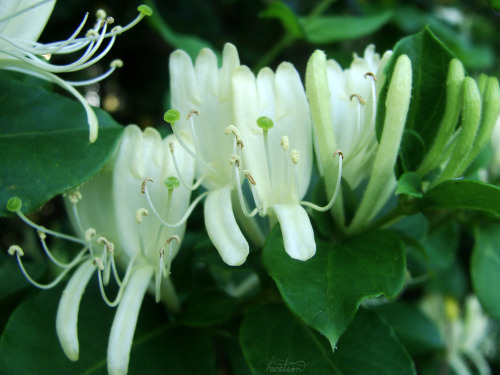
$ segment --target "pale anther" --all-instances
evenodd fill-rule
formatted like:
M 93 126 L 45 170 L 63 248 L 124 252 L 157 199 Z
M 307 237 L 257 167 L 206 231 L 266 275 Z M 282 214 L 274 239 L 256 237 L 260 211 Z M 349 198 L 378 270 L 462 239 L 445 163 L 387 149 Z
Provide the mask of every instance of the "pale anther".
M 357 98 L 360 104 L 365 105 L 366 103 L 366 101 L 358 94 L 353 94 L 350 96 L 350 100 L 351 102 L 354 97 L 356 97 Z
M 170 142 L 169 145 L 171 154 L 172 153 L 173 153 L 175 149 L 175 146 L 173 142 Z
M 85 238 L 87 242 L 90 242 L 92 239 L 96 234 L 96 229 L 92 228 L 88 228 L 85 233 Z
M 188 113 L 187 118 L 187 120 L 191 120 L 190 119 L 193 114 L 199 115 L 199 112 L 196 110 L 192 110 Z
M 18 254 L 16 255 L 23 256 L 24 254 L 24 253 L 21 247 L 17 245 L 11 245 L 8 250 L 8 254 L 12 256 Z
M 38 231 L 39 238 L 42 240 L 44 240 L 48 237 L 47 236 L 44 232 L 40 231 Z
M 344 157 L 343 152 L 340 150 L 336 150 L 333 155 L 333 159 L 334 158 L 338 155 L 340 155 L 343 161 Z
M 71 203 L 76 204 L 81 198 L 82 200 L 82 195 L 79 190 L 74 190 L 68 194 L 68 197 Z
M 364 76 L 365 79 L 369 77 L 368 76 L 372 77 L 375 82 L 377 82 L 377 78 L 376 78 L 375 74 L 371 73 L 372 72 L 367 72 Z
M 239 169 L 241 164 L 240 159 L 237 155 L 232 155 L 229 162 L 232 166 L 234 164 Z
M 91 30 L 88 30 L 85 36 L 89 38 L 91 37 L 95 37 L 99 35 L 94 29 L 89 29 Z
M 97 257 L 95 257 L 93 261 L 93 265 L 97 268 L 102 271 L 104 271 L 104 265 L 101 259 Z
M 173 235 L 167 239 L 166 244 L 167 245 L 169 245 L 172 240 L 176 240 L 179 245 L 181 241 L 180 242 L 180 237 L 176 235 Z
M 142 183 L 141 187 L 141 191 L 144 195 L 145 193 L 145 191 L 147 182 L 153 182 L 155 181 L 151 178 L 149 177 L 145 179 Z
M 98 244 L 104 244 L 107 251 L 111 253 L 115 252 L 114 251 L 114 244 L 105 238 L 105 237 L 102 236 L 98 238 L 97 241 Z
M 144 217 L 148 215 L 148 211 L 144 208 L 139 208 L 136 212 L 135 219 L 137 223 L 141 223 L 142 222 Z
M 237 144 L 241 148 L 245 147 L 244 146 L 242 140 L 241 133 L 240 135 L 239 131 L 236 126 L 232 125 L 229 125 L 225 130 L 225 135 L 233 134 L 235 136 Z
M 282 147 L 284 151 L 288 151 L 289 147 L 289 140 L 288 136 L 282 136 L 281 141 L 281 147 Z
M 113 68 L 119 68 L 123 67 L 124 64 L 122 60 L 120 59 L 116 59 L 114 60 L 110 63 L 110 67 Z
M 109 25 L 113 24 L 115 20 L 114 19 L 113 17 L 109 16 L 105 18 L 107 19 L 106 20 Z
M 249 181 L 251 184 L 255 186 L 256 184 L 256 183 L 249 170 L 244 170 L 243 172 L 245 176 Z
M 292 151 L 291 149 L 291 159 L 294 164 L 298 164 L 300 157 L 300 153 L 297 149 L 293 149 Z

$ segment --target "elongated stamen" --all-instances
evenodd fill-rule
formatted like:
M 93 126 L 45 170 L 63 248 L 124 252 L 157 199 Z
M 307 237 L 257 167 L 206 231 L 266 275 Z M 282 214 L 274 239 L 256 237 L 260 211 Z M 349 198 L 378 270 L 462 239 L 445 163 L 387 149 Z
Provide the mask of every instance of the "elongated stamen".
M 82 245 L 86 245 L 86 242 L 79 238 L 59 233 L 45 228 L 34 223 L 30 220 L 19 210 L 16 211 L 16 213 L 19 217 L 22 220 L 28 225 L 33 228 L 40 232 L 47 234 L 53 235 L 55 237 L 67 240 L 73 242 L 78 243 Z
M 170 272 L 173 254 L 173 246 L 172 241 L 175 239 L 179 245 L 180 243 L 180 239 L 177 235 L 173 235 L 167 239 L 166 244 L 167 249 L 168 247 L 168 258 L 165 262 L 165 249 L 159 249 L 160 260 L 159 264 L 158 269 L 155 276 L 155 299 L 157 303 L 161 301 L 161 287 L 162 277 L 167 278 L 170 276 Z
M 338 173 L 335 191 L 330 201 L 326 206 L 322 207 L 306 201 L 301 201 L 300 203 L 301 205 L 309 207 L 315 210 L 320 212 L 324 212 L 330 209 L 333 205 L 337 197 L 341 184 L 343 157 L 344 159 L 343 153 L 339 150 L 333 154 L 334 159 L 337 154 L 340 155 Z
M 170 270 L 171 270 L 171 266 L 173 255 L 173 245 L 172 240 L 176 240 L 178 245 L 179 245 L 181 241 L 179 236 L 175 235 L 172 235 L 166 242 L 166 246 L 168 247 L 169 251 L 168 256 L 168 260 L 167 264 L 166 269 L 163 270 L 163 276 L 165 277 L 169 277 L 171 273 Z
M 164 225 L 170 228 L 175 228 L 185 223 L 192 212 L 198 203 L 207 195 L 208 195 L 209 191 L 205 192 L 196 198 L 192 203 L 188 209 L 185 214 L 177 223 L 171 224 L 162 219 L 155 207 L 150 197 L 149 192 L 147 188 L 147 181 L 154 181 L 149 178 L 143 181 L 142 187 L 142 191 L 146 196 L 146 198 L 151 209 L 160 222 Z
M 72 270 L 73 267 L 67 267 L 57 276 L 55 280 L 48 284 L 41 284 L 32 279 L 26 270 L 21 259 L 24 254 L 21 248 L 16 245 L 12 245 L 8 250 L 9 255 L 15 255 L 19 266 L 21 271 L 26 279 L 34 286 L 41 289 L 49 289 L 57 285 L 60 281 L 64 279 L 68 272 Z M 80 252 L 73 262 L 75 265 L 88 258 L 83 256 L 84 252 Z
M 48 247 L 45 240 L 46 236 L 46 234 L 42 232 L 38 232 L 39 238 L 42 245 L 42 247 L 49 260 L 56 265 L 61 268 L 72 268 L 79 262 L 80 262 L 82 256 L 88 251 L 88 247 L 84 247 L 76 257 L 71 261 L 67 263 L 64 263 L 56 259 L 53 255 L 48 248 Z
M 299 200 L 300 199 L 299 186 L 298 169 L 297 165 L 299 161 L 300 157 L 300 154 L 298 150 L 294 149 L 293 149 L 290 154 L 291 154 L 291 160 L 293 164 L 294 168 L 294 177 L 295 189 L 297 200 Z
M 234 165 L 233 171 L 234 170 L 235 185 L 237 186 L 238 197 L 243 214 L 247 217 L 252 217 L 256 215 L 258 211 L 257 207 L 251 212 L 248 211 L 243 194 L 240 179 L 240 171 L 239 173 L 240 165 L 240 160 L 237 155 L 233 155 L 230 160 L 230 164 Z
M 172 158 L 176 172 L 180 181 L 188 190 L 192 191 L 196 190 L 207 176 L 206 174 L 202 176 L 192 185 L 187 184 L 182 177 L 182 175 L 176 159 L 174 151 L 175 147 L 173 141 L 169 144 L 172 157 Z
M 259 201 L 255 187 L 256 183 L 254 179 L 248 170 L 243 170 L 245 176 L 248 180 L 254 202 L 259 213 L 259 215 L 263 217 L 266 216 L 267 210 L 266 204 L 263 208 Z
M 132 273 L 132 268 L 135 262 L 137 255 L 134 255 L 128 264 L 124 279 L 119 287 L 118 292 L 114 301 L 112 302 L 109 300 L 104 289 L 102 273 L 104 269 L 104 266 L 101 259 L 97 257 L 94 258 L 94 266 L 96 266 L 98 272 L 98 278 L 101 295 L 104 301 L 109 307 L 113 307 L 117 306 L 120 302 L 124 292 L 125 288 L 130 277 Z
M 82 81 L 65 81 L 69 84 L 74 87 L 85 86 L 97 83 L 105 79 L 111 75 L 116 69 L 123 67 L 123 61 L 119 59 L 118 59 L 111 62 L 110 67 L 107 71 L 99 76 L 93 78 L 88 80 Z
M 97 243 L 100 244 L 104 245 L 103 248 L 102 259 L 104 259 L 103 263 L 104 269 L 104 285 L 108 285 L 110 280 L 111 268 L 111 263 L 112 263 L 110 259 L 114 256 L 114 244 L 108 240 L 104 237 L 100 237 L 97 239 Z

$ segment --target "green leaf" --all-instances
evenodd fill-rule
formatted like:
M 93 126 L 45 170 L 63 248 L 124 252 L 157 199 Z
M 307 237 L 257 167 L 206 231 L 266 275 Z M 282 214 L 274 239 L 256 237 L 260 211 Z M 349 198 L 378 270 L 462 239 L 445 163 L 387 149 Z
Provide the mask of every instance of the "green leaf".
M 269 4 L 267 9 L 259 13 L 259 16 L 263 18 L 275 18 L 279 20 L 282 24 L 287 33 L 297 38 L 302 38 L 304 33 L 303 34 L 302 26 L 299 21 L 299 20 L 295 14 L 288 5 L 279 1 L 274 1 Z
M 365 299 L 382 295 L 394 299 L 402 289 L 404 284 L 406 268 L 404 245 L 398 236 L 390 231 L 373 231 L 354 238 L 350 238 L 340 243 L 327 243 L 317 240 L 317 251 L 314 257 L 304 262 L 292 259 L 285 252 L 280 230 L 275 228 L 269 237 L 263 251 L 263 259 L 264 265 L 276 283 L 286 303 L 294 313 L 329 339 L 331 346 L 335 347 L 337 341 L 353 319 L 360 304 Z
M 371 310 L 376 312 L 384 318 L 394 330 L 398 338 L 409 352 L 412 356 L 421 355 L 433 351 L 444 349 L 444 344 L 439 331 L 434 322 L 422 312 L 416 304 L 404 302 L 396 302 L 394 303 L 386 304 L 371 308 Z
M 91 145 L 88 140 L 89 129 L 84 109 L 76 102 L 31 84 L 12 79 L 12 75 L 0 74 L 0 84 L 2 90 L 0 96 L 0 161 L 0 216 L 13 215 L 6 209 L 7 201 L 15 195 L 23 201 L 22 211 L 26 213 L 32 211 L 53 197 L 79 185 L 99 171 L 110 156 L 123 130 L 108 114 L 101 110 L 95 109 L 99 122 L 99 138 Z
M 454 55 L 435 37 L 429 29 L 425 28 L 417 34 L 404 38 L 397 43 L 390 61 L 386 68 L 387 76 L 386 82 L 380 94 L 377 112 L 377 135 L 381 134 L 385 117 L 387 91 L 397 58 L 404 53 L 410 58 L 412 65 L 412 97 L 406 123 L 406 130 L 411 130 L 417 133 L 424 142 L 426 149 L 430 148 L 444 113 L 446 97 L 446 82 L 449 64 Z
M 3 251 L 0 255 L 0 300 L 10 296 L 26 288 L 31 287 L 31 285 L 25 278 L 20 270 L 15 257 L 8 256 Z M 47 270 L 47 262 L 40 263 L 24 262 L 23 263 L 29 275 L 36 280 Z
M 220 323 L 225 321 L 232 317 L 238 306 L 238 300 L 234 298 L 229 297 L 226 293 L 219 289 L 211 288 L 206 288 L 192 292 L 182 306 L 182 314 L 180 318 L 180 323 L 192 326 L 208 326 Z
M 357 314 L 356 318 L 339 342 L 337 350 L 333 353 L 326 340 L 296 317 L 282 305 L 254 306 L 246 311 L 240 331 L 240 340 L 245 357 L 254 375 L 274 373 L 305 373 L 319 375 L 406 375 L 415 374 L 411 359 L 399 343 L 390 328 L 375 314 L 362 310 Z
M 397 188 L 395 194 L 396 195 L 404 194 L 412 197 L 421 198 L 423 195 L 421 185 L 422 184 L 421 177 L 417 173 L 413 172 L 409 172 L 402 175 L 398 182 Z
M 492 214 L 496 216 L 500 216 L 500 188 L 493 185 L 477 181 L 469 180 L 447 180 L 437 185 L 428 191 L 424 196 L 421 202 L 421 209 L 424 211 L 449 209 L 476 210 Z
M 471 261 L 471 275 L 473 286 L 478 298 L 483 306 L 495 319 L 500 320 L 500 289 L 496 286 L 500 285 L 500 223 L 493 223 L 487 226 L 477 226 L 475 233 L 475 243 Z
M 11 375 L 31 374 L 74 375 L 106 374 L 106 356 L 109 331 L 116 309 L 109 308 L 102 302 L 97 284 L 91 282 L 81 302 L 78 322 L 79 326 L 80 358 L 77 362 L 71 362 L 65 357 L 57 339 L 55 329 L 56 309 L 63 288 L 58 288 L 41 292 L 32 299 L 21 305 L 12 315 L 0 340 L 0 367 L 2 372 Z M 215 359 L 213 349 L 209 338 L 201 332 L 186 328 L 174 328 L 166 324 L 164 310 L 161 305 L 155 304 L 151 298 L 146 298 L 142 307 L 138 324 L 134 337 L 129 367 L 129 374 L 209 374 L 215 371 Z
M 403 135 L 400 147 L 399 154 L 399 162 L 398 167 L 399 173 L 397 177 L 401 174 L 407 172 L 416 170 L 416 169 L 424 157 L 426 152 L 426 148 L 423 140 L 417 132 L 411 130 L 405 129 Z
M 392 17 L 392 11 L 386 11 L 379 13 L 360 17 L 338 16 L 328 16 L 316 17 L 311 19 L 307 18 L 300 19 L 301 23 L 303 27 L 305 36 L 308 41 L 315 44 L 323 44 L 355 39 L 372 34 L 378 30 L 388 22 Z

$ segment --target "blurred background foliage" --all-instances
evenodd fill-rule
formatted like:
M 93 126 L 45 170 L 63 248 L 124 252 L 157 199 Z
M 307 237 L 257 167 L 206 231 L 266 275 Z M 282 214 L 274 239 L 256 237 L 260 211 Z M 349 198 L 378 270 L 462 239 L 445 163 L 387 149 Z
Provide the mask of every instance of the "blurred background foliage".
M 269 66 L 274 70 L 281 61 L 291 61 L 303 77 L 308 58 L 314 50 L 320 48 L 346 68 L 355 53 L 362 54 L 367 44 L 374 43 L 379 53 L 391 49 L 398 40 L 427 26 L 461 59 L 472 76 L 480 72 L 500 77 L 499 51 L 500 41 L 500 6 L 485 0 L 304 0 L 273 1 L 269 0 L 189 0 L 177 1 L 145 0 L 155 11 L 154 15 L 117 39 L 112 51 L 98 65 L 80 73 L 84 78 L 105 70 L 113 58 L 121 58 L 126 65 L 105 81 L 85 89 L 89 97 L 112 114 L 117 121 L 123 124 L 135 123 L 143 128 L 148 126 L 163 127 L 162 115 L 168 107 L 168 57 L 175 48 L 183 48 L 194 58 L 200 48 L 207 46 L 221 52 L 224 43 L 231 42 L 237 46 L 241 61 L 256 71 L 264 66 Z M 76 27 L 87 10 L 91 13 L 91 20 L 97 10 L 103 7 L 117 24 L 124 24 L 134 18 L 139 2 L 128 0 L 76 0 L 71 2 L 59 1 L 41 38 L 43 42 L 53 41 L 70 34 Z

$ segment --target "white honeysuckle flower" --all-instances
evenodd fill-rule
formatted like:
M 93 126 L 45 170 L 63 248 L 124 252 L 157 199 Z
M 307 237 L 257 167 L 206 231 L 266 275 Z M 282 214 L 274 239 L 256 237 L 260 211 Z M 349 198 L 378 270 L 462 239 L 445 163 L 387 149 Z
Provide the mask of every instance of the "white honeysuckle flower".
M 256 77 L 247 67 L 243 66 L 236 69 L 232 79 L 234 102 L 234 123 L 243 144 L 241 151 L 241 167 L 249 178 L 250 184 L 255 190 L 255 202 L 262 214 L 270 213 L 272 218 L 271 223 L 279 220 L 283 235 L 286 251 L 294 259 L 307 260 L 315 254 L 316 248 L 313 231 L 308 215 L 300 203 L 308 189 L 313 160 L 312 149 L 312 130 L 308 103 L 300 77 L 291 63 L 282 63 L 275 72 L 268 68 L 262 69 Z M 239 175 L 238 166 L 234 165 L 235 173 Z
M 94 64 L 103 58 L 113 46 L 116 37 L 134 26 L 144 17 L 152 14 L 151 8 L 144 5 L 138 6 L 139 16 L 126 26 L 112 26 L 110 31 L 107 30 L 114 21 L 113 17 L 108 17 L 102 9 L 97 12 L 97 19 L 93 27 L 82 36 L 79 36 L 83 29 L 88 18 L 88 13 L 72 35 L 65 40 L 45 44 L 37 42 L 51 14 L 56 0 L 3 0 L 0 4 L 0 69 L 6 69 L 16 71 L 43 79 L 56 84 L 68 91 L 82 104 L 86 112 L 89 125 L 89 139 L 91 143 L 97 139 L 98 131 L 98 122 L 95 114 L 90 106 L 78 91 L 74 87 L 95 83 L 107 77 L 116 69 L 124 65 L 120 59 L 111 62 L 109 70 L 102 75 L 86 81 L 74 82 L 61 79 L 56 73 L 67 73 L 82 70 Z M 55 55 L 66 55 L 80 52 L 80 56 L 70 63 L 59 65 L 50 62 Z M 109 40 L 106 46 L 101 45 L 105 39 Z
M 486 357 L 492 356 L 495 351 L 495 336 L 498 329 L 483 311 L 476 296 L 470 295 L 465 300 L 462 310 L 458 301 L 452 297 L 443 297 L 432 293 L 424 298 L 421 305 L 422 309 L 435 323 L 444 341 L 446 352 L 446 360 L 457 375 L 470 375 L 475 374 L 490 375 L 491 371 Z
M 170 71 L 172 108 L 180 112 L 181 118 L 172 125 L 173 130 L 179 140 L 191 140 L 195 146 L 189 150 L 196 161 L 196 177 L 209 192 L 204 206 L 205 223 L 209 237 L 225 262 L 230 265 L 240 265 L 245 261 L 249 251 L 249 246 L 236 221 L 231 202 L 231 192 L 235 186 L 230 158 L 233 153 L 233 138 L 225 135 L 226 128 L 233 123 L 233 95 L 231 85 L 231 79 L 234 69 L 240 66 L 237 50 L 232 44 L 226 44 L 222 54 L 222 67 L 218 68 L 216 56 L 210 49 L 202 49 L 194 64 L 184 51 L 178 50 L 172 53 L 169 65 Z
M 178 144 L 172 135 L 163 140 L 156 130 L 149 128 L 143 132 L 136 126 L 128 126 L 112 159 L 95 177 L 85 183 L 77 190 L 67 195 L 66 204 L 72 222 L 79 237 L 58 234 L 30 222 L 20 211 L 20 201 L 10 207 L 27 223 L 38 230 L 43 248 L 51 260 L 63 270 L 52 284 L 42 285 L 29 278 L 21 263 L 22 250 L 14 245 L 9 251 L 18 261 L 28 280 L 40 288 L 49 288 L 58 283 L 67 273 L 76 268 L 64 291 L 59 304 L 56 320 L 56 329 L 62 348 L 69 359 L 76 361 L 79 357 L 79 346 L 77 328 L 79 304 L 90 278 L 97 272 L 101 294 L 108 305 L 117 309 L 109 337 L 107 360 L 108 374 L 127 374 L 130 350 L 139 312 L 145 293 L 149 290 L 155 294 L 157 302 L 163 301 L 175 312 L 179 306 L 173 285 L 169 277 L 172 262 L 180 247 L 180 243 L 185 231 L 186 219 L 192 208 L 188 208 L 191 191 L 180 185 L 179 178 L 191 182 L 194 175 L 194 163 L 191 157 L 180 148 L 176 155 L 176 162 L 184 175 L 180 176 L 176 172 L 170 152 L 170 143 Z M 70 262 L 64 265 L 52 256 L 45 242 L 46 235 L 54 235 L 81 244 L 84 249 Z M 112 280 L 120 287 L 115 300 L 110 301 L 106 295 L 106 285 Z
M 356 188 L 360 183 L 370 175 L 376 150 L 378 143 L 376 139 L 375 128 L 376 112 L 379 92 L 383 79 L 384 69 L 393 51 L 386 51 L 382 58 L 375 52 L 375 45 L 369 45 L 364 52 L 364 56 L 360 57 L 355 53 L 349 69 L 344 70 L 336 61 L 331 59 L 327 61 L 327 76 L 330 93 L 330 107 L 333 129 L 332 129 L 337 148 L 341 149 L 345 157 L 344 164 L 343 178 L 347 181 L 352 189 Z

